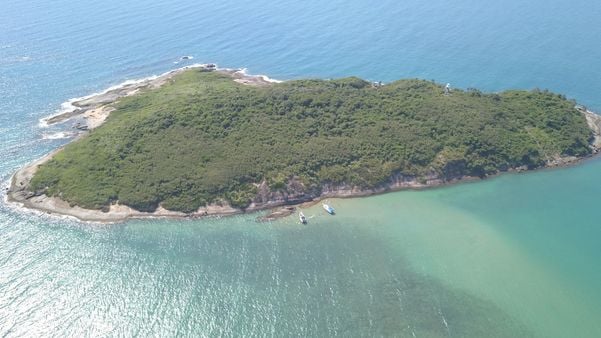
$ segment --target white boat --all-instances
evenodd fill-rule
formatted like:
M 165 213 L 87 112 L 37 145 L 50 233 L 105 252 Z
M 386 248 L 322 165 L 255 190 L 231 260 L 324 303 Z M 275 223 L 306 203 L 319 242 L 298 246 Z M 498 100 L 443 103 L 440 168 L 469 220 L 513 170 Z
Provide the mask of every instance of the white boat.
M 335 212 L 334 208 L 333 208 L 327 204 L 323 203 L 325 204 L 322 204 L 323 207 L 325 211 L 332 215 L 336 214 L 335 213 Z
M 301 211 L 299 214 L 300 223 L 301 222 L 303 224 L 307 224 L 307 218 L 305 216 Z

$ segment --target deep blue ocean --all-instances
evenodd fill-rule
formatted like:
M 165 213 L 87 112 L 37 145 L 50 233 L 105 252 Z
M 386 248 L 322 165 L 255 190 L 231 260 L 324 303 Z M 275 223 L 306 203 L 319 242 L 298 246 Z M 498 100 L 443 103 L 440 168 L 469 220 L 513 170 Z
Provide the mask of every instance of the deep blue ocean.
M 87 224 L 21 211 L 5 203 L 0 203 L 0 336 L 453 336 L 514 336 L 601 337 L 601 271 L 599 267 L 601 226 L 601 162 L 595 159 L 579 167 L 524 175 L 510 175 L 489 181 L 417 193 L 403 192 L 364 199 L 334 202 L 343 216 L 335 219 L 317 218 L 312 228 L 300 228 L 290 218 L 269 224 L 255 223 L 255 215 L 200 221 L 150 220 L 114 225 Z M 601 2 L 578 0 L 340 1 L 219 1 L 16 1 L 0 0 L 0 177 L 4 188 L 15 170 L 70 140 L 52 137 L 58 129 L 40 127 L 39 119 L 56 113 L 67 100 L 96 92 L 129 79 L 143 78 L 194 63 L 217 63 L 220 67 L 243 68 L 281 80 L 311 77 L 328 78 L 351 76 L 386 82 L 401 78 L 433 79 L 460 88 L 475 87 L 486 91 L 543 88 L 562 93 L 595 111 L 601 111 Z

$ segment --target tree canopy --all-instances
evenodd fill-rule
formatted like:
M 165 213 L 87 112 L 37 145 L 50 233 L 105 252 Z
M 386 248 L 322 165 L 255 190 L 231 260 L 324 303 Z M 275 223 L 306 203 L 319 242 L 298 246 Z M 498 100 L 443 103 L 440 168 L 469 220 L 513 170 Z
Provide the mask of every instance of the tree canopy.
M 255 196 L 257 183 L 267 181 L 271 190 L 286 189 L 286 183 L 294 177 L 308 190 L 318 195 L 323 184 L 345 184 L 363 188 L 374 187 L 384 183 L 395 173 L 417 176 L 433 172 L 447 178 L 464 175 L 484 176 L 519 166 L 540 167 L 550 158 L 560 155 L 584 156 L 590 153 L 591 132 L 584 118 L 564 96 L 544 91 L 510 91 L 488 94 L 475 90 L 456 90 L 445 96 L 443 85 L 416 79 L 400 80 L 380 87 L 355 77 L 333 80 L 297 80 L 263 86 L 250 86 L 234 82 L 226 73 L 188 70 L 161 87 L 121 99 L 105 123 L 82 138 L 68 145 L 40 168 L 31 181 L 30 188 L 86 208 L 101 209 L 117 201 L 138 210 L 152 211 L 160 204 L 167 209 L 191 212 L 208 203 L 223 199 L 236 207 L 245 208 Z

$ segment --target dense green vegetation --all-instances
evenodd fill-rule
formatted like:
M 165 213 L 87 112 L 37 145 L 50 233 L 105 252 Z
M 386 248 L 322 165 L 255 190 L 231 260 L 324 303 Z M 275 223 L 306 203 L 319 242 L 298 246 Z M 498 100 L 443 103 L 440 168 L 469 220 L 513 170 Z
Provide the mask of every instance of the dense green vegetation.
M 581 156 L 588 154 L 591 135 L 584 118 L 565 97 L 545 91 L 509 91 L 497 94 L 485 94 L 475 90 L 456 90 L 445 96 L 442 85 L 422 80 L 402 80 L 378 88 L 356 77 L 334 80 L 299 80 L 264 86 L 239 85 L 226 74 L 190 70 L 179 75 L 163 87 L 120 100 L 105 124 L 68 146 L 40 169 L 31 182 L 31 189 L 59 196 L 73 204 L 88 208 L 105 208 L 115 200 L 139 210 L 154 210 L 160 203 L 168 209 L 190 212 L 207 203 L 224 200 L 237 207 L 246 207 L 257 192 L 256 183 L 266 180 L 272 190 L 283 190 L 292 176 L 303 183 L 308 193 L 317 194 L 324 183 L 347 184 L 365 188 L 385 183 L 394 172 L 418 177 L 434 171 L 447 178 L 459 175 L 483 176 L 517 166 L 540 167 L 550 158 L 559 154 Z

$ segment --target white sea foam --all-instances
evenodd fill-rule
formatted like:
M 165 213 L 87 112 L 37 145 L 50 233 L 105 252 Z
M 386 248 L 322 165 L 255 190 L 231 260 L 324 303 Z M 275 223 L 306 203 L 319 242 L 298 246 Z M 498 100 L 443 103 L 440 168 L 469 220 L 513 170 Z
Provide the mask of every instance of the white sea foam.
M 10 187 L 14 176 L 14 174 L 10 176 L 10 178 L 6 181 L 2 182 L 1 187 L 3 197 L 3 201 L 5 205 L 11 206 L 8 196 L 8 193 L 6 193 Z
M 77 135 L 79 133 L 75 132 L 63 131 L 62 132 L 50 133 L 46 133 L 42 134 L 42 139 L 48 140 L 52 140 L 61 139 L 71 138 Z
M 267 82 L 274 83 L 280 83 L 284 81 L 273 79 L 265 75 L 259 74 L 260 75 L 255 75 L 248 73 L 248 69 L 246 68 L 242 68 L 237 71 L 237 72 L 245 76 L 254 77 L 258 77 Z M 224 70 L 228 70 L 230 69 L 226 69 Z
M 48 121 L 53 118 L 57 116 L 75 111 L 79 107 L 74 106 L 73 103 L 84 98 L 74 98 L 62 103 L 61 102 L 61 106 L 57 111 L 56 109 L 55 113 L 49 116 L 43 118 L 39 120 L 38 126 L 41 128 L 45 128 L 49 127 L 49 125 Z
M 74 216 L 55 213 L 50 213 L 46 211 L 27 207 L 21 202 L 8 199 L 8 194 L 4 194 L 3 201 L 5 206 L 12 210 L 16 212 L 23 213 L 27 213 L 39 217 L 43 217 L 49 220 L 61 221 L 67 221 L 76 222 L 79 224 L 96 225 L 96 224 L 104 226 L 107 224 L 113 224 L 110 222 L 103 222 L 83 221 Z M 10 187 L 10 183 L 12 180 L 12 176 L 8 182 L 7 187 Z M 6 191 L 6 187 L 1 188 Z
M 274 83 L 280 83 L 284 81 L 281 80 L 273 79 L 265 75 L 259 75 L 264 81 Z
M 60 115 L 72 112 L 78 109 L 73 103 L 93 98 L 97 96 L 103 95 L 111 91 L 120 89 L 129 86 L 145 82 L 146 81 L 151 81 L 161 76 L 166 75 L 174 71 L 170 71 L 160 75 L 154 75 L 141 79 L 127 80 L 123 82 L 116 85 L 111 86 L 104 90 L 100 92 L 93 93 L 85 96 L 73 98 L 67 101 L 62 103 L 59 109 L 53 114 L 44 118 L 40 119 L 39 123 L 39 127 L 44 128 L 49 127 L 48 120 Z
M 168 71 L 159 75 L 154 75 L 139 79 L 127 80 L 121 83 L 109 87 L 105 90 L 80 97 L 73 98 L 61 104 L 60 108 L 56 110 L 54 114 L 40 119 L 38 124 L 40 128 L 45 128 L 49 126 L 48 121 L 53 118 L 60 115 L 76 111 L 78 107 L 73 104 L 76 102 L 87 100 L 107 93 L 108 92 L 143 83 L 152 81 L 162 77 L 189 69 L 207 67 L 209 64 L 196 63 Z M 283 81 L 270 78 L 265 75 L 253 75 L 248 73 L 247 68 L 243 68 L 236 71 L 246 76 L 254 77 L 258 77 L 267 82 L 275 83 L 279 83 Z M 223 68 L 216 68 L 214 69 L 219 70 L 232 71 L 235 69 Z
M 19 212 L 23 212 L 38 216 L 39 217 L 45 217 L 49 219 L 60 220 L 65 220 L 78 222 L 78 224 L 86 223 L 89 225 L 98 225 L 105 226 L 109 224 L 119 223 L 117 222 L 111 222 L 109 221 L 105 222 L 83 221 L 74 216 L 61 214 L 57 213 L 50 213 L 46 211 L 38 209 L 26 207 L 23 202 L 13 200 L 9 200 L 9 194 L 3 193 L 3 199 L 4 205 L 14 211 Z M 6 192 L 11 187 L 13 179 L 16 174 L 12 174 L 9 179 L 1 183 L 1 188 L 3 192 Z

